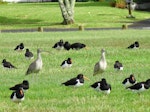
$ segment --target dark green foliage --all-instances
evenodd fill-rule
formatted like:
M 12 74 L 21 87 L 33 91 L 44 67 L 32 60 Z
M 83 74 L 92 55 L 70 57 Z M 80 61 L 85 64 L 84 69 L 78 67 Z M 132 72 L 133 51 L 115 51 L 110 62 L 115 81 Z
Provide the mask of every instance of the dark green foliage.
M 150 2 L 150 0 L 134 0 L 134 2 L 139 3 L 145 3 Z

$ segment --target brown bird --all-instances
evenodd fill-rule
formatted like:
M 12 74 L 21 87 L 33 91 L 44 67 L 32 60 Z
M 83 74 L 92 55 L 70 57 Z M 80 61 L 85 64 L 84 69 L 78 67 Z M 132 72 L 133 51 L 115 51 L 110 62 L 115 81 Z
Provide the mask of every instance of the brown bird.
M 37 59 L 30 64 L 26 73 L 26 75 L 33 73 L 38 73 L 42 68 L 43 64 L 41 55 L 41 51 L 42 53 L 41 49 L 37 49 Z
M 94 67 L 94 68 L 93 76 L 97 75 L 95 74 L 103 73 L 105 70 L 107 66 L 107 64 L 105 56 L 105 50 L 103 48 L 101 51 L 101 57 L 99 61 L 99 62 L 96 63 Z

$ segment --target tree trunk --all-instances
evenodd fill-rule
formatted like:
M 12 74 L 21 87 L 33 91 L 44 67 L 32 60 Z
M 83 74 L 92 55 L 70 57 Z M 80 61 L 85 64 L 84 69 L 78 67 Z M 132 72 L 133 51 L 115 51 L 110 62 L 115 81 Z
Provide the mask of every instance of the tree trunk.
M 62 23 L 62 24 L 66 25 L 75 23 L 74 22 L 74 13 L 75 1 L 77 0 L 59 0 L 59 4 L 61 11 L 63 19 L 64 19 Z

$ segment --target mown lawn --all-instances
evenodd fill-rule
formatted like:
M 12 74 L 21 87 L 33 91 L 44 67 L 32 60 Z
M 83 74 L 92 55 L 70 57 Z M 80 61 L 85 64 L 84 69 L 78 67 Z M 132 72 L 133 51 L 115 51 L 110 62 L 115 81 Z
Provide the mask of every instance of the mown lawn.
M 0 66 L 0 86 L 1 84 L 0 93 L 0 104 L 1 106 L 0 111 L 3 112 L 16 112 L 14 111 L 23 112 L 88 112 L 150 112 L 150 106 L 149 98 L 150 90 L 145 91 L 139 95 L 130 91 L 126 90 L 121 83 L 124 79 L 133 73 L 135 76 L 137 81 L 144 81 L 149 78 L 150 70 L 149 68 L 150 64 L 150 34 L 149 30 L 111 30 L 107 31 L 101 30 L 103 31 L 65 32 L 33 33 L 1 33 L 0 36 L 0 56 L 1 62 L 4 58 L 11 62 L 19 68 L 15 70 L 7 70 Z M 24 56 L 25 51 L 21 52 L 16 52 L 13 50 L 17 44 L 21 43 L 22 41 L 25 45 L 25 47 L 30 49 L 36 57 L 36 53 L 37 47 L 47 51 L 51 51 L 51 54 L 47 53 L 42 53 L 43 64 L 44 62 L 43 68 L 38 75 L 34 74 L 28 76 L 24 76 L 29 64 L 34 60 L 26 60 Z M 9 98 L 12 92 L 8 88 L 12 86 L 23 81 L 24 79 L 28 80 L 30 84 L 30 88 L 25 94 L 25 100 L 19 105 L 12 102 Z M 87 45 L 88 49 L 84 49 L 77 51 L 73 50 L 67 51 L 58 51 L 52 48 L 55 42 L 60 41 L 58 40 L 62 39 L 71 43 L 77 42 L 81 42 Z M 107 69 L 103 74 L 92 77 L 94 63 L 95 64 L 99 59 L 100 57 L 100 52 L 101 48 L 106 48 L 106 57 L 108 65 Z M 84 85 L 80 88 L 66 87 L 61 85 L 61 83 L 75 76 L 80 73 L 82 73 L 90 79 L 89 81 L 86 80 Z M 101 93 L 95 91 L 91 88 L 89 86 L 104 77 L 110 83 L 112 87 L 112 91 L 109 95 L 105 95 Z M 62 61 L 68 57 L 72 57 L 73 64 L 72 68 L 68 69 L 61 69 L 60 65 Z M 116 60 L 118 60 L 123 63 L 124 67 L 124 71 L 116 71 L 113 69 L 113 65 Z M 140 45 L 140 49 L 130 50 L 125 48 L 135 41 L 139 41 Z
M 149 13 L 150 12 L 138 11 L 133 11 L 132 14 L 137 18 L 133 19 L 129 19 L 125 17 L 129 14 L 127 9 L 121 9 L 115 8 L 110 6 L 109 2 L 77 2 L 75 8 L 75 24 L 71 25 L 61 25 L 60 23 L 63 21 L 61 12 L 58 3 L 49 2 L 47 3 L 15 3 L 1 4 L 0 7 L 0 29 L 8 29 L 29 28 L 36 28 L 40 26 L 48 28 L 78 28 L 78 26 L 82 24 L 83 25 L 87 28 L 96 27 L 100 28 L 105 27 L 120 27 L 124 24 L 128 25 L 133 23 L 134 22 L 146 19 L 150 18 Z

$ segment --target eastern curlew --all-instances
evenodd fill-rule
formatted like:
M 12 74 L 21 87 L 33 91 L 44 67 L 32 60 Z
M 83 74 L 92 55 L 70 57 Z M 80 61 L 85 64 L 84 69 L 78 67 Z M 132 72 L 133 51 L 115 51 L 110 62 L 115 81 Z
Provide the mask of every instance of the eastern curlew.
M 42 69 L 43 61 L 42 63 L 41 51 L 42 53 L 41 49 L 37 49 L 37 59 L 30 64 L 26 73 L 26 75 L 33 73 L 37 73 Z
M 93 76 L 97 75 L 95 74 L 103 73 L 105 70 L 107 66 L 107 64 L 105 56 L 105 50 L 103 48 L 101 51 L 101 57 L 100 61 L 96 63 L 94 67 L 94 71 Z

